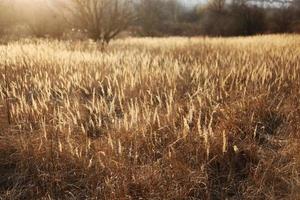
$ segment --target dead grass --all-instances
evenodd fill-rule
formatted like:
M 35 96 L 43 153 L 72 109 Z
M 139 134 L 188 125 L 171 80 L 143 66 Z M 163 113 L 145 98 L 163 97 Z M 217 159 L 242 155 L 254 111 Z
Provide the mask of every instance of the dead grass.
M 300 154 L 300 104 L 298 98 L 300 94 L 300 37 L 296 35 L 271 35 L 244 38 L 212 39 L 203 38 L 131 39 L 114 41 L 105 51 L 99 51 L 96 44 L 87 42 L 31 41 L 20 41 L 0 46 L 0 129 L 0 199 L 300 199 Z M 7 116 L 7 93 L 9 100 L 10 125 Z

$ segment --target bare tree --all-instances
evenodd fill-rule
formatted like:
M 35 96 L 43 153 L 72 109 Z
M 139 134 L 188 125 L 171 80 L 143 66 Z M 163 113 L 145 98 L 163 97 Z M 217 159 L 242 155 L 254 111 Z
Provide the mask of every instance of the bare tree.
M 293 0 L 292 4 L 295 8 L 299 10 L 300 8 L 300 0 Z
M 67 10 L 67 14 L 65 14 L 65 18 L 70 22 L 76 27 L 83 30 L 87 32 L 90 38 L 96 41 L 100 41 L 104 43 L 108 43 L 114 38 L 121 32 L 126 29 L 127 29 L 134 17 L 131 6 L 131 0 L 70 0 L 70 5 Z
M 225 5 L 226 1 L 224 0 L 210 0 L 208 3 L 208 9 L 213 12 L 223 12 L 225 8 Z

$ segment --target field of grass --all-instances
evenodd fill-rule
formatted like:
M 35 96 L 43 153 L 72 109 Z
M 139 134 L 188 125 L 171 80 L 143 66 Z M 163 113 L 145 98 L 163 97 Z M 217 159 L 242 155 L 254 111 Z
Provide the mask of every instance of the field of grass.
M 136 39 L 116 40 L 105 50 L 97 48 L 96 44 L 89 42 L 26 40 L 10 43 L 0 47 L 0 199 L 197 199 L 300 199 L 300 35 L 270 35 L 242 38 L 188 38 Z

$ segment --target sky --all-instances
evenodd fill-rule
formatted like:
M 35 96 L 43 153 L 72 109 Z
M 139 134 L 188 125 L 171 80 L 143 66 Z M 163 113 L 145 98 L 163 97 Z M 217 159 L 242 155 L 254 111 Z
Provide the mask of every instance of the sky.
M 181 0 L 183 4 L 185 4 L 187 6 L 193 6 L 200 3 L 204 2 L 206 0 Z

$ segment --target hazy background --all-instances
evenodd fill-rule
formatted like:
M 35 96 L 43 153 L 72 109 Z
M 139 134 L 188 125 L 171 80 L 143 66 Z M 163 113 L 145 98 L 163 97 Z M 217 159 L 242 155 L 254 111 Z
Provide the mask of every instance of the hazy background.
M 128 0 L 102 0 L 106 6 L 95 6 L 99 0 L 92 0 L 92 4 L 88 5 L 84 3 L 80 5 L 74 0 L 0 0 L 0 34 L 1 38 L 43 37 L 65 39 L 85 39 L 90 38 L 94 40 L 104 40 L 109 41 L 113 38 L 131 36 L 137 37 L 142 36 L 154 37 L 177 36 L 241 36 L 270 33 L 292 33 L 299 32 L 300 28 L 300 0 L 279 0 L 275 1 L 255 0 L 250 1 L 240 0 L 224 1 L 226 0 L 213 0 L 209 1 L 199 0 L 137 0 L 133 2 Z M 90 10 L 90 14 L 85 11 Z

